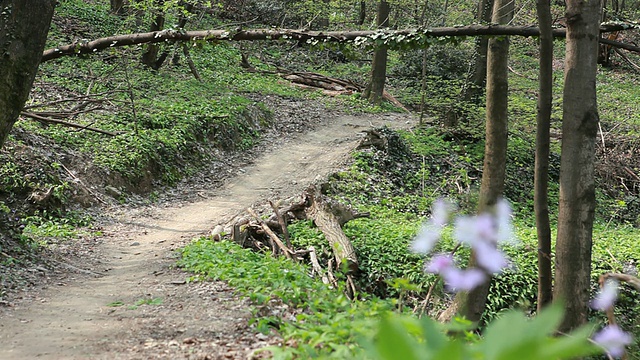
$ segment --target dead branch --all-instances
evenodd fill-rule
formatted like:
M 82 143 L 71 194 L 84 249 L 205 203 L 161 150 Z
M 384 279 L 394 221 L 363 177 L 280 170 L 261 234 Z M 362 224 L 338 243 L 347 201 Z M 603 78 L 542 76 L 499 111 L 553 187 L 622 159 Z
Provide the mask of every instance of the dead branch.
M 626 61 L 636 72 L 640 72 L 640 66 L 635 63 L 629 59 L 630 58 L 619 49 L 617 48 L 613 50 Z
M 614 279 L 620 282 L 625 282 L 633 287 L 637 290 L 640 291 L 640 279 L 637 277 L 631 275 L 620 273 L 607 273 L 603 275 L 601 275 L 601 277 L 602 281 L 606 280 L 610 278 Z
M 356 253 L 353 246 L 342 230 L 342 225 L 350 220 L 345 206 L 341 206 L 322 195 L 318 187 L 312 185 L 305 191 L 308 207 L 306 210 L 307 216 L 312 219 L 317 227 L 321 230 L 332 247 L 337 264 L 342 264 L 346 262 L 348 273 L 354 273 L 358 271 L 359 265 Z
M 269 203 L 274 211 L 275 214 L 278 220 L 278 222 L 282 230 L 282 233 L 287 247 L 291 248 L 290 236 L 288 231 L 286 218 L 285 220 L 286 212 L 284 216 L 279 212 L 279 211 L 277 206 L 271 201 L 269 201 Z
M 260 225 L 264 231 L 269 237 L 271 241 L 279 247 L 283 252 L 286 257 L 290 259 L 292 258 L 291 255 L 295 253 L 287 247 L 279 238 L 269 227 L 257 214 L 253 209 L 249 208 L 248 207 L 247 212 L 254 217 L 254 218 Z M 273 249 L 275 253 L 275 245 Z
M 202 82 L 202 79 L 191 57 L 187 44 L 183 44 L 182 47 L 183 53 L 187 61 L 187 63 L 191 72 L 195 79 L 199 81 L 200 82 Z
M 111 136 L 117 136 L 123 132 L 111 132 L 109 131 L 78 124 L 41 116 L 35 113 L 27 112 L 21 112 L 21 116 L 33 119 L 43 123 L 49 123 L 58 124 L 83 130 L 87 130 L 100 133 Z
M 335 259 L 331 258 L 328 260 L 327 269 L 327 274 L 330 282 L 336 289 L 338 286 L 337 280 L 335 277 L 333 273 L 333 269 L 334 263 L 333 265 L 334 260 Z
M 82 180 L 80 179 L 68 169 L 65 165 L 60 163 L 61 167 L 71 176 L 74 181 L 75 182 L 82 186 L 87 192 L 93 196 L 101 203 L 107 206 L 107 202 L 105 201 L 97 194 L 84 184 Z
M 48 102 L 35 104 L 27 105 L 22 110 L 28 110 L 30 109 L 47 107 L 71 102 L 77 102 L 86 103 L 84 102 L 93 103 L 101 103 L 106 101 L 110 101 L 113 99 L 109 99 L 99 98 L 102 96 L 110 95 L 115 93 L 119 91 L 108 91 L 99 93 L 86 95 L 80 95 Z
M 403 104 L 390 94 L 387 90 L 383 90 L 383 99 L 384 99 L 390 102 L 395 106 L 403 110 L 408 113 L 409 112 L 410 112 Z
M 346 43 L 380 34 L 381 30 L 345 31 L 332 31 L 328 32 L 304 31 L 289 29 L 263 29 L 241 30 L 234 31 L 224 30 L 179 31 L 167 29 L 160 31 L 112 36 L 89 41 L 79 41 L 43 51 L 41 63 L 65 56 L 90 54 L 110 48 L 151 43 L 186 41 L 249 41 L 272 40 L 285 40 L 297 42 L 331 42 Z M 426 29 L 387 30 L 383 32 L 394 36 L 403 35 L 407 38 L 418 37 L 475 36 L 521 36 L 528 37 L 539 36 L 539 28 L 531 26 L 473 25 L 456 27 L 445 27 Z M 600 38 L 600 42 L 616 47 L 624 48 L 631 51 L 640 52 L 640 48 L 614 41 Z M 608 32 L 630 29 L 630 25 L 606 25 L 600 32 Z M 566 37 L 566 29 L 554 29 L 553 36 L 561 38 Z
M 317 275 L 321 277 L 323 283 L 325 284 L 329 284 L 329 278 L 325 274 L 318 261 L 317 255 L 314 247 L 310 246 L 308 250 L 309 250 L 311 264 L 314 271 Z

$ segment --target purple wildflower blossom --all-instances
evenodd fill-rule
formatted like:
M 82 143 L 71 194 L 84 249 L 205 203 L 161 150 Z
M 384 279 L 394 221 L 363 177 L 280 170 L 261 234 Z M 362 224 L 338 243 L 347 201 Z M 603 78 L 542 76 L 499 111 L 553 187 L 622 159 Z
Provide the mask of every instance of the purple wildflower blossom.
M 485 242 L 479 241 L 474 244 L 473 248 L 476 252 L 476 260 L 479 266 L 484 269 L 488 272 L 492 274 L 496 274 L 501 272 L 508 264 L 507 260 L 501 251 L 496 248 L 495 245 Z
M 427 272 L 438 274 L 449 268 L 454 267 L 454 263 L 453 258 L 449 255 L 444 254 L 440 254 L 433 257 L 429 263 L 424 267 Z
M 432 205 L 432 215 L 429 221 L 423 226 L 411 245 L 411 250 L 416 253 L 427 253 L 431 251 L 441 236 L 442 229 L 447 223 L 450 213 L 453 208 L 452 204 L 445 200 L 439 199 Z
M 602 290 L 598 293 L 591 303 L 591 307 L 596 310 L 604 311 L 613 306 L 616 300 L 618 293 L 618 282 L 614 280 L 610 279 L 605 282 Z
M 432 213 L 431 222 L 435 225 L 441 227 L 445 226 L 447 224 L 449 216 L 454 207 L 451 203 L 446 200 L 439 199 L 432 205 Z
M 511 219 L 512 215 L 512 211 L 508 201 L 504 199 L 500 199 L 496 205 L 496 220 L 498 229 L 497 230 L 497 241 L 500 243 L 505 243 L 513 245 L 517 245 L 517 240 L 515 236 Z
M 466 270 L 462 270 L 456 267 L 450 267 L 441 272 L 441 275 L 447 287 L 448 288 L 453 291 L 470 291 L 486 281 L 487 276 L 484 272 L 478 269 L 474 268 Z
M 631 335 L 623 331 L 616 325 L 609 325 L 594 335 L 593 340 L 594 342 L 605 349 L 612 357 L 621 357 L 624 353 L 625 346 L 631 344 L 633 340 Z
M 440 238 L 441 234 L 441 228 L 429 223 L 423 226 L 418 234 L 411 244 L 411 250 L 415 253 L 427 253 L 431 251 L 437 242 Z
M 496 234 L 495 222 L 492 216 L 488 214 L 481 214 L 476 216 L 461 216 L 456 219 L 454 234 L 455 238 L 462 243 L 472 246 L 477 242 L 481 241 L 488 242 L 495 242 Z

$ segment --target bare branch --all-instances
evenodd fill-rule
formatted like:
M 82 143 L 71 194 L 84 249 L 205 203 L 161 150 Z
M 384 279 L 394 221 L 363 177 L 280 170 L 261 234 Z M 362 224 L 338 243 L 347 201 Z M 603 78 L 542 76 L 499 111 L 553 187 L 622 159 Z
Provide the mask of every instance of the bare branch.
M 25 112 L 21 112 L 21 116 L 29 118 L 45 123 L 52 123 L 80 129 L 87 130 L 100 133 L 111 136 L 116 136 L 121 133 L 112 132 L 92 127 L 59 120 L 46 117 L 33 113 L 29 112 Z

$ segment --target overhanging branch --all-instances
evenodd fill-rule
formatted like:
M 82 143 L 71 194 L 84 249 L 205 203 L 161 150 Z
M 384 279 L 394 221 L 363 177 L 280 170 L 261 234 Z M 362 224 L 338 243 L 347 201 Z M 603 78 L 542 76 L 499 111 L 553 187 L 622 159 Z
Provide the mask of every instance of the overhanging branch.
M 477 36 L 521 36 L 528 37 L 539 36 L 539 28 L 532 26 L 472 25 L 467 26 L 431 28 L 432 29 L 409 29 L 390 31 L 373 30 L 357 31 L 332 31 L 328 32 L 306 31 L 287 29 L 262 29 L 231 31 L 225 30 L 178 31 L 168 30 L 153 32 L 111 36 L 90 41 L 80 41 L 44 51 L 41 61 L 44 62 L 66 56 L 95 53 L 109 48 L 152 43 L 186 41 L 206 41 L 210 42 L 229 41 L 249 41 L 282 40 L 313 43 L 320 42 L 328 42 L 366 44 L 373 45 L 378 42 L 383 41 L 391 47 L 419 47 L 427 45 L 427 39 L 431 38 Z M 619 31 L 634 28 L 627 24 L 606 24 L 601 27 L 601 32 Z M 561 38 L 566 36 L 566 29 L 554 29 L 553 36 Z M 622 46 L 618 43 L 611 46 Z

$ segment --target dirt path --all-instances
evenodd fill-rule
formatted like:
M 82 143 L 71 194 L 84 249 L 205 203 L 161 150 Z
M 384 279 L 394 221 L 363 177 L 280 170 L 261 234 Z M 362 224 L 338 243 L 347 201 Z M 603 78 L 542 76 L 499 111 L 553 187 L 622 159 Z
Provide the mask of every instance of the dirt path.
M 337 116 L 311 132 L 286 141 L 285 145 L 259 158 L 236 177 L 220 188 L 207 190 L 205 200 L 182 206 L 155 209 L 131 217 L 130 212 L 113 215 L 117 220 L 106 228 L 102 244 L 97 247 L 102 262 L 90 270 L 99 275 L 83 274 L 63 280 L 41 292 L 35 301 L 28 301 L 0 312 L 0 359 L 193 359 L 246 358 L 253 349 L 276 343 L 277 339 L 255 334 L 248 326 L 249 303 L 233 296 L 233 290 L 221 282 L 185 283 L 188 274 L 172 267 L 176 259 L 175 249 L 199 234 L 204 233 L 256 202 L 268 198 L 283 198 L 297 194 L 318 176 L 325 176 L 342 164 L 361 136 L 361 132 L 373 126 L 408 127 L 413 121 L 408 115 L 387 114 L 381 115 Z

